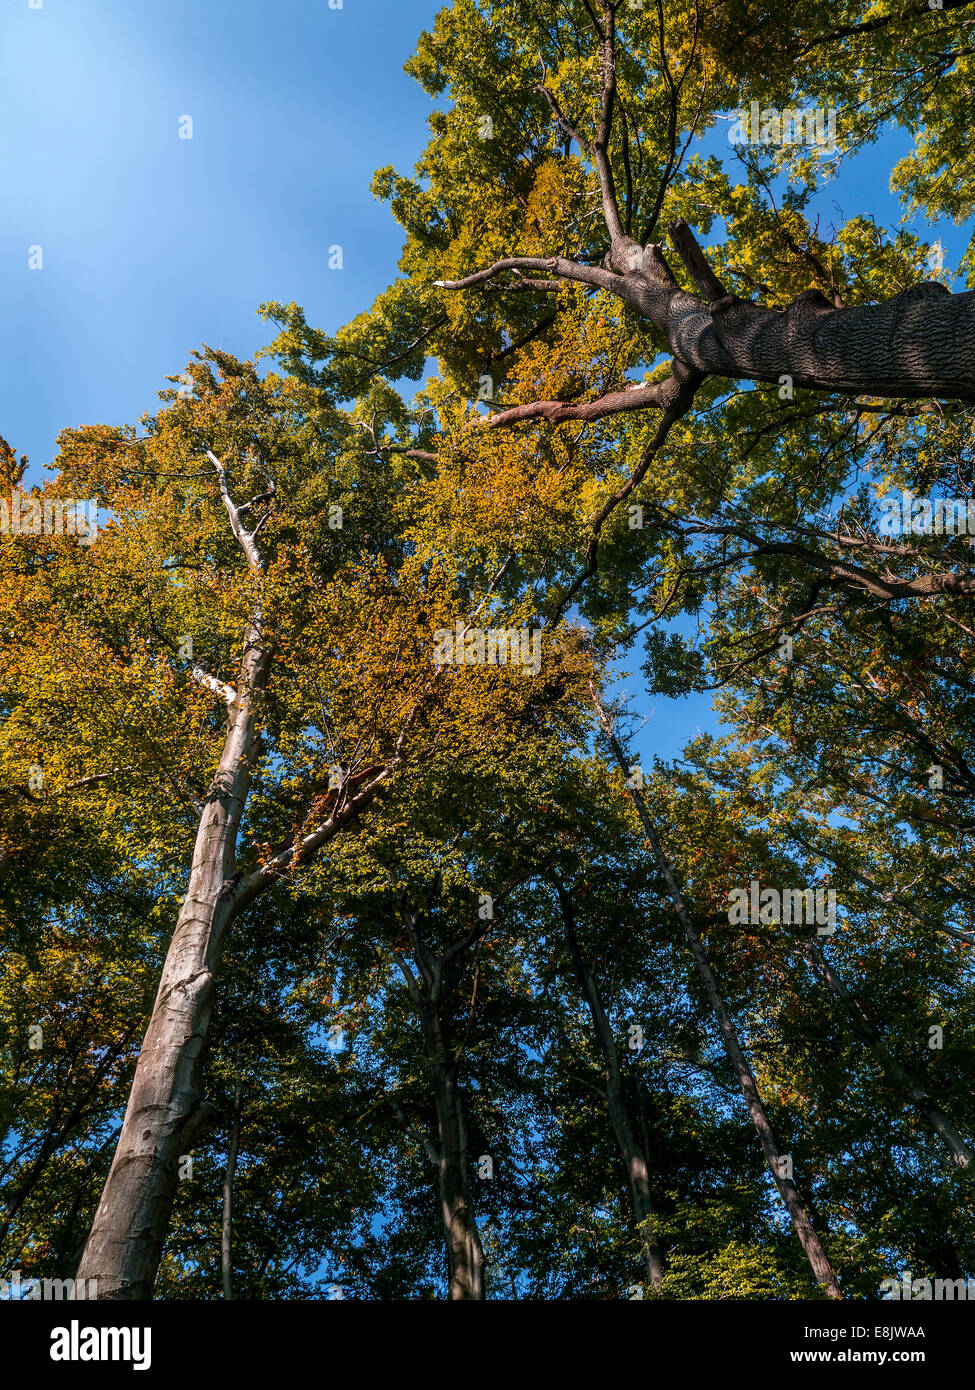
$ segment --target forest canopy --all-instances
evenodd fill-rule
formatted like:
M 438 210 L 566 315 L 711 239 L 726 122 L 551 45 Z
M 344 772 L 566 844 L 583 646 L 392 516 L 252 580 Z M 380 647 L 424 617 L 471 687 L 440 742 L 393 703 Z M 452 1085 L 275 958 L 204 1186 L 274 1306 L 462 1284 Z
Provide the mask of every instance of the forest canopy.
M 136 422 L 64 426 L 48 479 L 29 487 L 15 442 L 0 447 L 0 1272 L 83 1283 L 97 1299 L 871 1300 L 906 1281 L 975 1281 L 975 872 L 975 563 L 975 238 L 952 265 L 925 227 L 975 215 L 975 153 L 967 136 L 975 65 L 972 0 L 773 5 L 746 0 L 451 0 L 419 38 L 406 70 L 432 99 L 428 142 L 412 170 L 379 169 L 371 187 L 402 230 L 402 256 L 376 300 L 333 335 L 310 325 L 299 302 L 262 304 L 265 343 L 250 361 L 203 343 Z M 887 172 L 899 213 L 822 214 L 828 189 L 857 160 L 883 158 L 892 123 L 910 145 Z M 712 730 L 641 758 L 647 708 L 694 694 L 713 700 Z

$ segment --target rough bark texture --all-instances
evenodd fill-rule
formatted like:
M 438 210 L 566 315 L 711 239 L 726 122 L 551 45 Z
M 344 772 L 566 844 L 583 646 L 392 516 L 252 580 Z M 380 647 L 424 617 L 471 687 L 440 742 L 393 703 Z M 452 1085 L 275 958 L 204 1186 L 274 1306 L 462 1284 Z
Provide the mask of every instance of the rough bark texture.
M 625 273 L 613 290 L 663 331 L 674 357 L 708 375 L 776 383 L 787 375 L 793 385 L 839 394 L 905 398 L 934 397 L 975 401 L 975 292 L 953 295 L 939 282 L 918 283 L 881 304 L 836 308 L 817 290 L 806 291 L 784 310 L 768 308 L 727 295 L 710 303 L 670 283 L 661 253 L 646 255 L 640 250 L 648 269 Z
M 645 1149 L 638 1142 L 626 1100 L 618 1052 L 598 987 L 592 972 L 585 963 L 579 947 L 571 898 L 562 885 L 556 882 L 569 954 L 592 1021 L 595 1034 L 606 1068 L 606 1100 L 611 1123 L 625 1168 L 632 1201 L 634 1222 L 638 1229 L 644 1253 L 648 1282 L 653 1290 L 659 1291 L 664 1273 L 664 1259 L 655 1231 L 656 1214 L 651 1198 L 649 1168 Z

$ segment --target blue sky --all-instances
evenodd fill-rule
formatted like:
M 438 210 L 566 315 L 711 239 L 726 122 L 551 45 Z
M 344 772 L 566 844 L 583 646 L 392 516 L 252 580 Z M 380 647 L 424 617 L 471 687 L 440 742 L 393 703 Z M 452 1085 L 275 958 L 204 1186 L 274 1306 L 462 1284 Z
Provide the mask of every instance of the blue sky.
M 395 278 L 402 235 L 387 209 L 368 193 L 372 173 L 385 164 L 409 171 L 426 141 L 430 98 L 401 70 L 420 31 L 432 23 L 438 0 L 344 0 L 340 10 L 321 0 L 75 0 L 0 0 L 0 88 L 5 96 L 0 138 L 4 212 L 0 222 L 0 382 L 0 434 L 31 459 L 30 482 L 56 454 L 55 436 L 66 425 L 131 422 L 155 405 L 157 392 L 203 341 L 249 357 L 272 332 L 255 314 L 260 301 L 299 301 L 314 326 L 331 332 L 363 309 Z M 891 132 L 819 199 L 824 223 L 866 210 L 893 225 L 899 212 L 888 190 L 889 169 L 907 144 L 904 132 Z M 660 700 L 639 749 L 672 753 L 710 720 L 708 697 L 677 702 Z M 948 255 L 961 250 L 962 232 L 941 227 Z M 704 148 L 728 150 L 724 126 L 708 136 Z M 329 270 L 328 248 L 343 247 L 343 269 Z M 633 654 L 629 689 L 640 692 L 639 657 Z M 43 270 L 29 269 L 29 248 L 43 250 Z M 181 118 L 192 117 L 192 139 L 179 138 Z
M 430 99 L 402 70 L 420 30 L 433 22 L 436 0 L 345 0 L 340 11 L 319 0 L 47 0 L 35 11 L 24 0 L 0 0 L 0 87 L 5 95 L 0 140 L 4 211 L 0 223 L 0 296 L 4 330 L 0 344 L 0 433 L 31 460 L 31 481 L 55 455 L 55 434 L 66 425 L 133 420 L 156 403 L 156 393 L 203 340 L 246 357 L 271 336 L 255 310 L 264 299 L 299 300 L 316 326 L 332 330 L 367 306 L 395 276 L 402 235 L 387 209 L 368 193 L 372 172 L 386 163 L 409 169 L 425 142 Z M 328 270 L 328 246 L 342 245 L 344 269 Z M 43 247 L 43 270 L 28 269 L 28 249 Z M 193 118 L 193 139 L 179 139 L 179 119 Z

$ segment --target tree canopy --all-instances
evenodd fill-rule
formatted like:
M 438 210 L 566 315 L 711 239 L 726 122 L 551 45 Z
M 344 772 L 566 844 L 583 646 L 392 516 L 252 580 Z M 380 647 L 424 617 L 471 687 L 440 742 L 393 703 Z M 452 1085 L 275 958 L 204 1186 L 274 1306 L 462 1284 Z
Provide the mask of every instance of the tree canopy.
M 749 0 L 451 0 L 406 65 L 433 100 L 429 142 L 412 171 L 380 168 L 372 184 L 405 236 L 386 291 L 334 335 L 314 328 L 297 302 L 262 304 L 268 343 L 249 361 L 203 344 L 138 423 L 65 427 L 49 480 L 28 488 L 24 460 L 1 440 L 0 633 L 0 1260 L 32 1277 L 90 1280 L 100 1299 L 870 1300 L 886 1279 L 975 1280 L 975 897 L 970 880 L 974 826 L 975 237 L 953 267 L 916 228 L 975 212 L 975 163 L 965 132 L 975 63 L 975 6 L 964 0 L 765 6 Z M 822 214 L 831 182 L 882 153 L 891 122 L 911 139 L 889 176 L 905 220 Z M 712 731 L 641 758 L 646 707 L 710 692 Z M 44 524 L 79 498 L 100 499 L 97 535 Z

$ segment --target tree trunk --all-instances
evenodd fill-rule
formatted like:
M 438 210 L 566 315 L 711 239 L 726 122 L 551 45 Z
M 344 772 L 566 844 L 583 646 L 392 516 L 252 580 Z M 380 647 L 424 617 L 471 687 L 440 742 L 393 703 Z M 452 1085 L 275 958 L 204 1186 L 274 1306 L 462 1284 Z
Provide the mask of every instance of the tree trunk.
M 223 1206 L 221 1236 L 221 1261 L 223 1296 L 225 1300 L 234 1300 L 232 1255 L 233 1187 L 238 1155 L 241 1120 L 239 1083 L 235 1090 L 235 1097 L 223 1186 Z
M 198 829 L 187 890 L 167 956 L 149 1025 L 143 1042 L 116 1151 L 78 1271 L 78 1280 L 97 1281 L 98 1299 L 123 1300 L 151 1298 L 179 1175 L 179 1159 L 187 1154 L 210 1112 L 202 1101 L 201 1064 L 214 999 L 215 976 L 226 931 L 235 911 L 232 882 L 238 829 L 249 789 L 259 740 L 254 709 L 267 677 L 268 658 L 260 639 L 260 615 L 255 615 L 246 633 L 239 694 L 229 707 L 228 727 L 217 771 L 205 800 Z
M 698 973 L 715 1016 L 727 1054 L 738 1079 L 754 1127 L 771 1170 L 776 1187 L 789 1214 L 817 1281 L 833 1299 L 844 1298 L 836 1277 L 794 1181 L 782 1174 L 779 1160 L 782 1155 L 753 1074 L 741 1048 L 732 1018 L 713 974 L 680 889 L 661 846 L 640 790 L 629 786 L 629 792 L 644 828 L 651 849 L 682 927 Z M 629 769 L 623 750 L 594 691 L 593 699 L 614 755 L 625 777 Z
M 645 1151 L 637 1141 L 625 1098 L 618 1051 L 594 976 L 583 960 L 575 929 L 574 912 L 570 896 L 556 879 L 567 943 L 577 978 L 589 1011 L 597 1041 L 606 1066 L 606 1095 L 610 1119 L 626 1172 L 631 1194 L 634 1218 L 644 1251 L 648 1282 L 654 1291 L 660 1291 L 664 1272 L 663 1254 L 654 1229 L 655 1213 L 651 1200 L 648 1162 Z
M 962 1168 L 971 1167 L 975 1155 L 946 1116 L 922 1087 L 918 1086 L 889 1053 L 878 1030 L 864 1007 L 852 994 L 817 943 L 809 941 L 803 944 L 803 952 L 815 971 L 845 1008 L 854 1033 L 875 1055 L 884 1071 L 909 1104 L 925 1116 L 932 1128 L 946 1144 L 955 1163 Z
M 459 1083 L 460 1057 L 451 1046 L 444 1015 L 463 968 L 464 955 L 487 930 L 484 922 L 440 957 L 423 940 L 421 912 L 403 905 L 402 915 L 413 953 L 416 975 L 399 948 L 392 950 L 418 1017 L 433 1088 L 438 1141 L 435 1146 L 427 1135 L 423 1141 L 429 1157 L 437 1164 L 447 1266 L 449 1301 L 485 1299 L 482 1245 L 474 1215 L 470 1187 L 466 1115 Z M 428 899 L 427 912 L 439 885 L 440 877 L 437 873 Z
M 448 1267 L 449 1300 L 484 1300 L 483 1251 L 472 1207 L 468 1174 L 467 1132 L 462 1099 L 458 1087 L 457 1062 L 436 1062 L 433 1068 L 434 1087 L 439 1143 L 439 1183 Z

